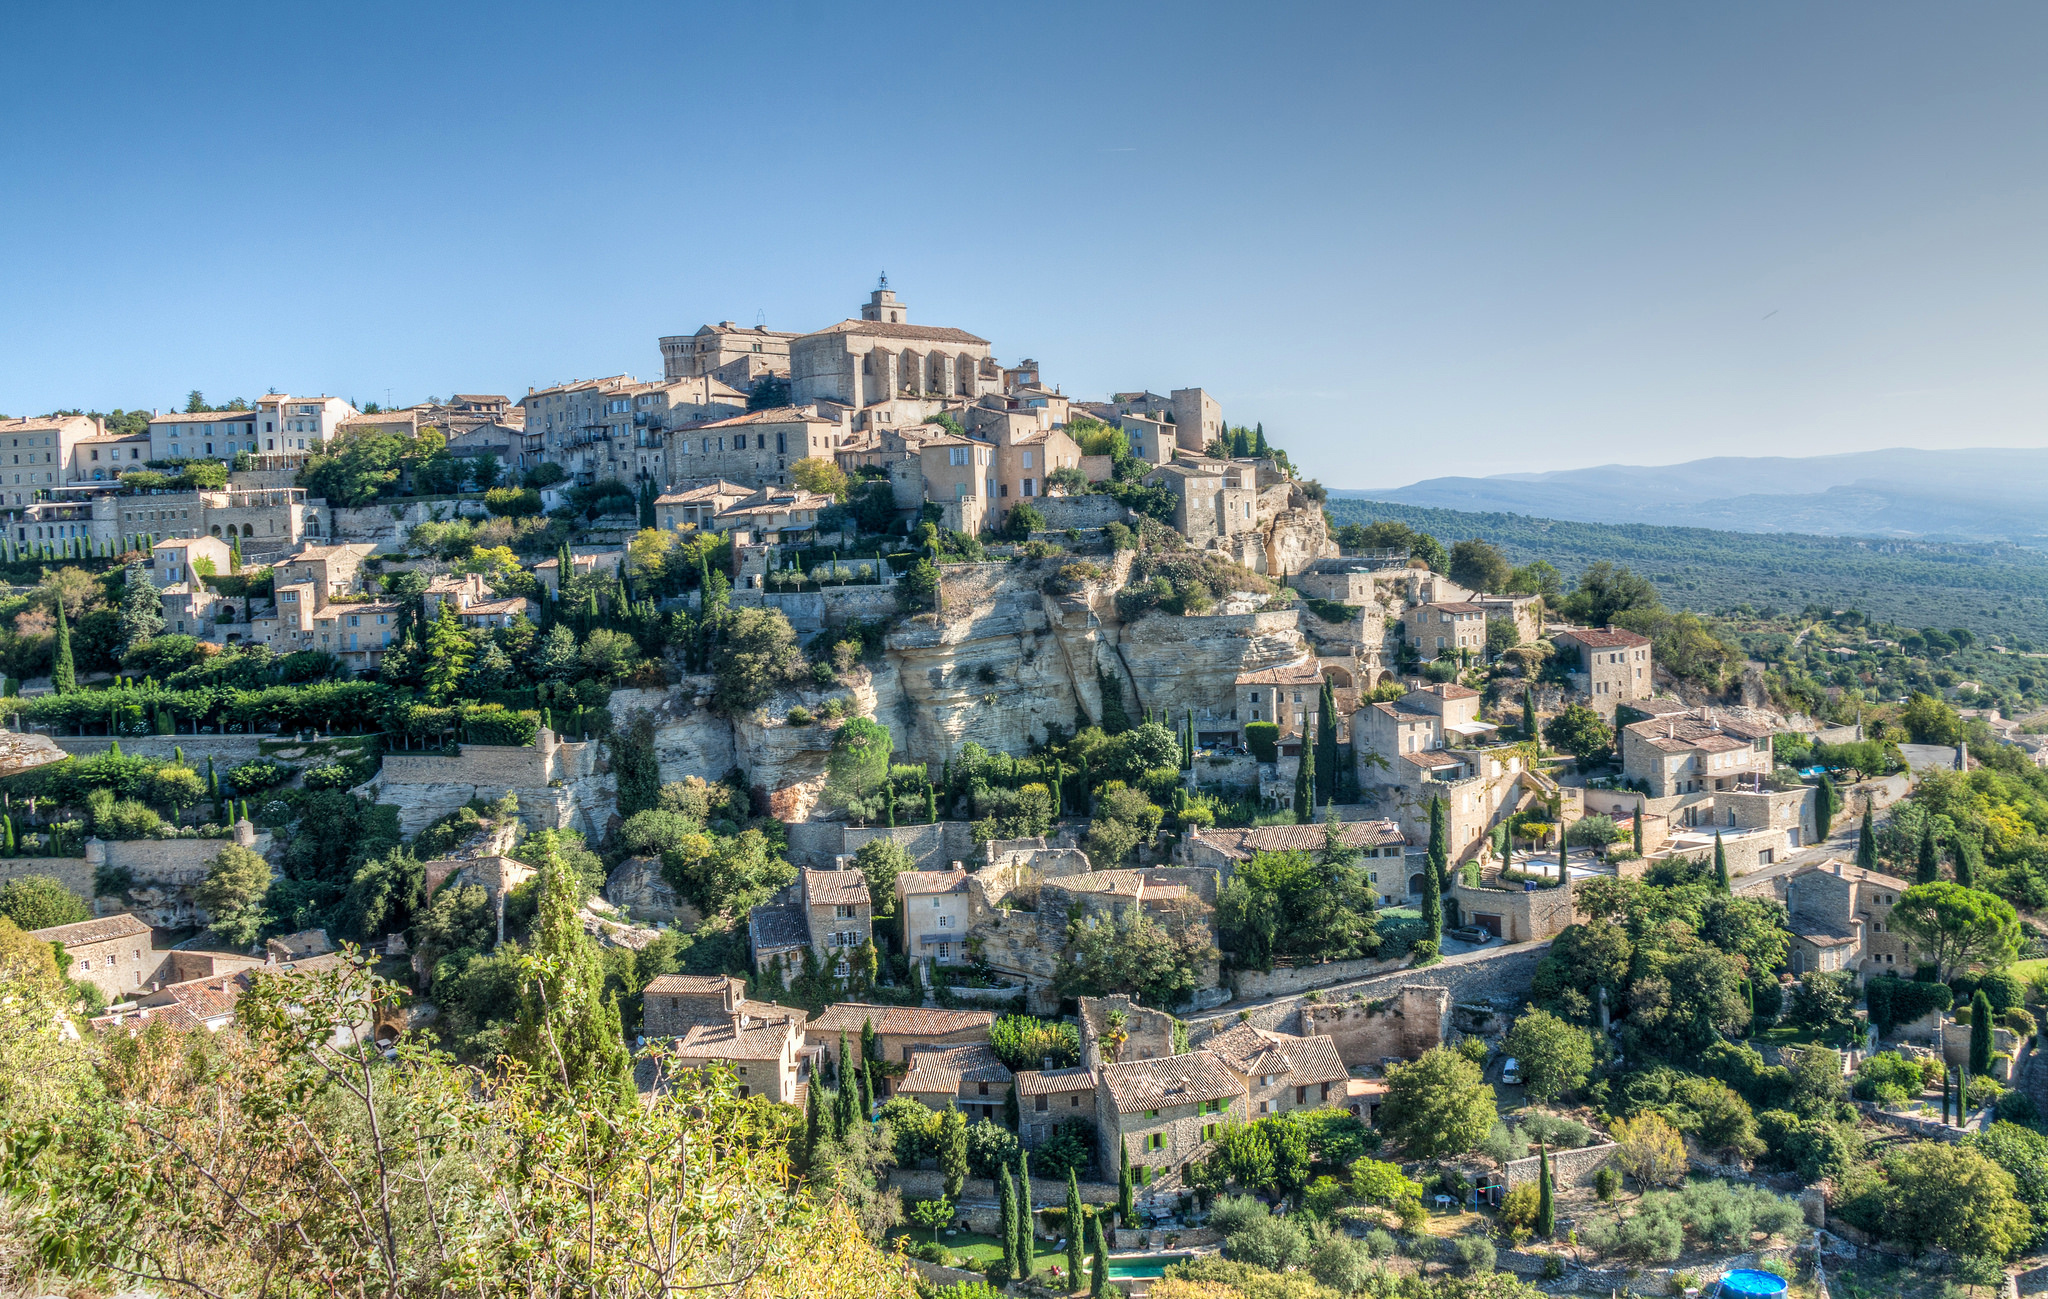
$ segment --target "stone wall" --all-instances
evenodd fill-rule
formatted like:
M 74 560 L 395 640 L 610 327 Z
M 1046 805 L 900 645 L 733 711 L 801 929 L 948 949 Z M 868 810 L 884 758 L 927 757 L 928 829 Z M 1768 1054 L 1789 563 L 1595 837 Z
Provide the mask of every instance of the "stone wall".
M 1519 1007 L 1528 997 L 1536 966 L 1549 947 L 1547 942 L 1478 952 L 1469 958 L 1448 960 L 1425 968 L 1409 968 L 1339 986 L 1344 997 L 1359 996 L 1368 1001 L 1390 997 L 1406 985 L 1443 988 L 1452 1002 L 1465 1003 L 1500 1001 Z M 1299 1031 L 1302 1011 L 1317 1003 L 1307 1003 L 1300 997 L 1290 997 L 1244 1011 L 1226 1011 L 1192 1016 L 1192 1022 L 1228 1026 L 1240 1016 L 1256 1027 L 1289 1032 Z M 1322 1006 L 1334 1006 L 1340 1003 L 1326 1000 Z
M 1032 502 L 1046 520 L 1044 530 L 1052 533 L 1070 528 L 1081 529 L 1099 528 L 1111 521 L 1128 522 L 1133 513 L 1113 497 L 1105 494 L 1090 494 L 1076 497 L 1055 496 L 1042 498 Z
M 944 1189 L 944 1177 L 935 1169 L 913 1169 L 895 1168 L 888 1173 L 889 1184 L 900 1191 L 906 1202 L 940 1197 Z M 1034 1208 L 1065 1207 L 1066 1181 L 1034 1173 L 1032 1180 L 1032 1200 Z M 1112 1183 L 1084 1181 L 1079 1182 L 1080 1195 L 1085 1204 L 1114 1204 L 1118 1198 L 1118 1187 Z M 994 1201 L 998 1198 L 993 1182 L 988 1179 L 970 1177 L 965 1179 L 961 1201 Z
M 1412 1059 L 1447 1040 L 1450 1024 L 1451 994 L 1443 988 L 1410 984 L 1364 1001 L 1302 1004 L 1299 1011 L 1300 1031 L 1305 1035 L 1330 1036 L 1346 1066 L 1376 1065 L 1388 1058 Z
M 83 857 L 18 857 L 0 859 L 0 884 L 30 876 L 47 876 L 55 879 L 67 889 L 89 903 L 93 902 L 95 895 L 93 887 L 94 869 L 92 864 Z
M 519 799 L 521 821 L 535 829 L 577 828 L 594 837 L 604 834 L 615 803 L 615 782 L 598 770 L 599 742 L 559 742 L 545 729 L 532 747 L 464 745 L 459 755 L 387 754 L 378 773 L 351 792 L 397 809 L 402 834 L 410 836 L 476 798 L 494 800 L 509 792 Z
M 202 768 L 210 755 L 224 777 L 226 768 L 263 757 L 259 745 L 276 737 L 266 733 L 253 734 L 157 735 L 120 738 L 123 755 L 130 757 L 170 760 L 181 747 L 189 764 Z M 107 751 L 113 741 L 109 736 L 64 737 L 52 735 L 53 741 L 69 755 L 88 756 Z
M 1278 967 L 1268 972 L 1242 970 L 1231 973 L 1229 979 L 1237 998 L 1254 998 L 1298 992 L 1403 969 L 1412 958 L 1405 956 L 1395 960 L 1347 960 L 1292 967 Z
M 1260 783 L 1259 763 L 1252 754 L 1239 754 L 1226 757 L 1212 756 L 1198 759 L 1192 774 L 1198 788 L 1205 789 L 1256 790 Z
M 210 923 L 210 915 L 192 898 L 192 889 L 205 878 L 209 864 L 228 843 L 237 843 L 267 857 L 274 840 L 268 832 L 256 833 L 247 821 L 239 823 L 234 839 L 88 840 L 85 846 L 86 877 L 89 882 L 100 866 L 129 872 L 135 880 L 120 900 L 120 906 L 157 928 L 179 928 Z
M 856 854 L 863 845 L 874 839 L 891 839 L 905 850 L 918 870 L 945 870 L 956 860 L 973 870 L 977 857 L 969 821 L 941 821 L 937 826 L 859 827 L 839 822 L 811 821 L 788 825 L 788 858 L 793 864 L 814 869 L 832 869 L 836 856 Z
M 1499 936 L 1509 943 L 1550 940 L 1574 922 L 1573 897 L 1565 887 L 1515 891 L 1511 888 L 1471 888 L 1458 881 L 1450 893 L 1457 903 L 1461 923 L 1468 925 L 1481 923 L 1472 917 L 1477 914 L 1493 917 L 1499 922 Z
M 827 627 L 842 627 L 853 621 L 885 619 L 899 611 L 899 603 L 893 585 L 867 584 L 830 587 L 812 592 L 777 592 L 757 590 L 735 590 L 731 602 L 737 607 L 755 606 L 780 610 L 798 634 L 807 636 Z
M 1578 1149 L 1552 1151 L 1551 1156 L 1553 1183 L 1557 1187 L 1591 1186 L 1598 1170 L 1609 1162 L 1619 1147 L 1614 1142 L 1609 1142 Z M 1540 1169 L 1540 1157 L 1534 1155 L 1508 1162 L 1505 1169 L 1505 1185 L 1511 1190 L 1518 1185 L 1536 1182 Z

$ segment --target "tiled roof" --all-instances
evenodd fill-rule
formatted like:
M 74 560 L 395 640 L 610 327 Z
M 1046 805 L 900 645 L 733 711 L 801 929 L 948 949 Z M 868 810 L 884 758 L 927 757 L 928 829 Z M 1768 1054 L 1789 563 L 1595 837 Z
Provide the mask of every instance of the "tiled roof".
M 907 896 L 918 896 L 962 891 L 966 888 L 968 876 L 964 870 L 949 869 L 944 871 L 905 871 L 898 874 L 896 878 L 898 889 Z
M 1417 693 L 1431 694 L 1445 700 L 1460 700 L 1479 697 L 1480 691 L 1454 683 L 1440 683 L 1420 689 Z
M 1424 609 L 1433 609 L 1458 614 L 1481 614 L 1485 612 L 1484 606 L 1470 602 L 1439 602 L 1420 607 Z
M 1325 843 L 1325 826 L 1293 824 L 1227 829 L 1199 828 L 1193 834 L 1203 844 L 1234 857 L 1245 858 L 1259 851 L 1320 851 Z M 1405 835 L 1393 820 L 1339 822 L 1338 837 L 1343 846 L 1359 848 L 1406 844 Z
M 783 1019 L 772 1023 L 741 1028 L 732 1020 L 712 1025 L 693 1025 L 677 1043 L 677 1054 L 684 1056 L 721 1060 L 779 1060 L 793 1031 L 791 1020 Z
M 1258 684 L 1320 684 L 1322 671 L 1314 659 L 1261 670 L 1238 673 L 1235 679 L 1237 685 Z
M 934 327 L 895 323 L 848 319 L 803 337 L 811 337 L 835 333 L 868 335 L 910 341 L 947 342 L 986 346 L 988 341 L 962 330 L 948 327 Z
M 515 613 L 525 613 L 529 602 L 523 597 L 516 596 L 494 601 L 475 603 L 464 609 L 458 610 L 458 616 L 480 616 Z
M 1567 639 L 1593 649 L 1615 649 L 1647 646 L 1651 644 L 1649 639 L 1635 632 L 1610 627 L 1605 629 L 1577 628 L 1568 628 L 1555 634 L 1558 638 Z
M 1913 886 L 1909 881 L 1883 873 L 1859 867 L 1837 858 L 1803 868 L 1791 877 L 1795 881 L 1800 877 L 1818 872 L 1842 878 L 1852 882 L 1865 883 L 1903 891 Z
M 752 494 L 752 489 L 721 480 L 716 482 L 677 492 L 661 495 L 656 498 L 656 505 L 670 505 L 709 501 L 714 498 L 728 496 L 738 499 L 743 499 Z
M 182 1005 L 174 1003 L 169 1005 L 139 1008 L 135 1012 L 111 1013 L 91 1019 L 88 1025 L 96 1032 L 120 1031 L 132 1034 L 139 1032 L 153 1023 L 164 1023 L 177 1030 L 204 1028 L 204 1022 Z
M 1203 1046 L 1239 1073 L 1247 1075 L 1281 1075 L 1287 1085 L 1299 1086 L 1339 1080 L 1349 1075 L 1331 1038 L 1324 1036 L 1302 1037 L 1258 1029 L 1243 1023 L 1204 1041 Z
M 1429 750 L 1399 755 L 1414 766 L 1436 769 L 1462 765 L 1462 760 L 1447 751 Z
M 266 941 L 265 949 L 280 958 L 288 960 L 318 955 L 333 951 L 335 947 L 324 928 L 315 928 L 272 938 Z
M 152 931 L 150 926 L 132 914 L 120 914 L 32 931 L 31 936 L 47 942 L 64 944 L 68 948 L 136 936 L 150 935 Z
M 149 422 L 153 424 L 234 423 L 253 421 L 257 416 L 257 411 L 224 411 L 193 413 L 178 412 L 152 416 Z
M 239 976 L 212 976 L 207 978 L 169 985 L 160 990 L 160 995 L 167 995 L 197 1019 L 203 1021 L 231 1014 L 247 986 L 247 980 Z
M 872 1019 L 878 1034 L 897 1036 L 936 1036 L 979 1028 L 985 1031 L 995 1021 L 993 1012 L 875 1005 L 863 1003 L 837 1003 L 818 1012 L 806 1026 L 807 1035 L 832 1034 L 844 1029 L 851 1034 L 858 1034 L 864 1022 Z
M 900 1092 L 927 1095 L 956 1093 L 963 1082 L 982 1082 L 1008 1084 L 1013 1075 L 986 1043 L 921 1051 L 913 1053 L 909 1069 L 895 1089 Z
M 749 914 L 749 924 L 752 944 L 756 952 L 769 952 L 806 945 L 810 942 L 807 916 L 802 907 L 792 902 L 775 902 L 754 907 Z
M 804 407 L 782 407 L 755 411 L 714 421 L 702 422 L 688 425 L 684 431 L 742 426 L 799 423 L 837 424 Z
M 1045 1094 L 1059 1094 L 1094 1090 L 1097 1081 L 1095 1072 L 1080 1065 L 1051 1071 L 1029 1070 L 1016 1073 L 1015 1080 L 1020 1096 L 1031 1096 Z
M 826 871 L 806 869 L 804 873 L 805 890 L 812 905 L 859 905 L 871 902 L 864 875 L 856 870 Z
M 730 975 L 699 976 L 676 974 L 660 975 L 645 986 L 644 992 L 648 994 L 669 995 L 700 995 L 723 994 L 735 980 Z
M 1241 1095 L 1240 1085 L 1225 1065 L 1206 1049 L 1145 1061 L 1103 1065 L 1102 1076 L 1117 1112 L 1124 1115 Z
M 1704 748 L 1708 751 L 1724 751 L 1772 735 L 1770 728 L 1711 713 L 1705 718 L 1696 713 L 1660 716 L 1627 724 L 1625 731 L 1667 752 Z M 1718 740 L 1731 738 L 1738 743 L 1720 746 Z M 1711 738 L 1718 742 L 1712 746 L 1701 744 Z
M 14 419 L 0 420 L 0 433 L 8 433 L 58 431 L 70 424 L 87 417 L 79 416 L 51 416 L 47 417 L 22 417 Z

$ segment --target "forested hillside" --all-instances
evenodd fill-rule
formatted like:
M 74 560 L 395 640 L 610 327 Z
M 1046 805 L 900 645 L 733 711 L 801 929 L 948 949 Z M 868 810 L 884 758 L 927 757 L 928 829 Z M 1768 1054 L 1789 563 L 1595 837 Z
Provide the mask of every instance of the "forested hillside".
M 1568 578 L 1590 563 L 1606 561 L 1651 577 L 1668 606 L 1704 612 L 1801 609 L 1809 604 L 1858 609 L 1870 617 L 1905 626 L 1966 627 L 1984 639 L 2026 650 L 2048 641 L 2048 555 L 2010 545 L 1946 543 L 1730 532 L 1707 529 L 1574 522 L 1503 513 L 1474 513 L 1350 499 L 1331 499 L 1326 506 L 1336 526 L 1394 520 L 1436 536 L 1447 545 L 1468 537 L 1483 537 L 1498 546 L 1514 564 L 1547 559 Z

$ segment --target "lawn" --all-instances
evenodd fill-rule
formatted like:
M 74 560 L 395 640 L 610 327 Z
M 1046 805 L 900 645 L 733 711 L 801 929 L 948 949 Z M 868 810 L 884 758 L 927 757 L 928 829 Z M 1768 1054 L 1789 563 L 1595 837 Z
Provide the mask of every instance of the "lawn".
M 1002 1242 L 995 1236 L 962 1230 L 950 1235 L 941 1230 L 938 1237 L 940 1244 L 957 1257 L 975 1259 L 984 1265 L 1001 1260 L 1004 1252 Z M 1055 1249 L 1047 1241 L 1039 1240 L 1034 1254 L 1035 1274 L 1049 1275 L 1052 1267 L 1057 1264 L 1064 1272 L 1066 1265 L 1065 1249 Z M 890 1237 L 907 1236 L 911 1242 L 932 1240 L 930 1229 L 914 1226 L 904 1226 L 889 1232 Z

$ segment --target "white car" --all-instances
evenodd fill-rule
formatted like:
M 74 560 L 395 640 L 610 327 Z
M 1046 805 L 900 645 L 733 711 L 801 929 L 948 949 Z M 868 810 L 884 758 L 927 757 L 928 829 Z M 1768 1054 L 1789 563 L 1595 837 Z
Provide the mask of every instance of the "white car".
M 1514 1058 L 1507 1058 L 1503 1065 L 1502 1080 L 1505 1085 L 1520 1085 L 1522 1081 L 1518 1060 Z

